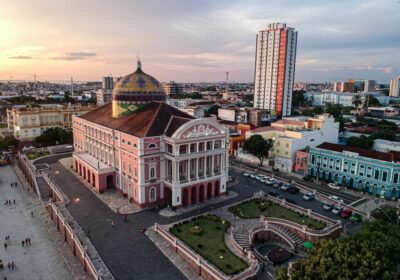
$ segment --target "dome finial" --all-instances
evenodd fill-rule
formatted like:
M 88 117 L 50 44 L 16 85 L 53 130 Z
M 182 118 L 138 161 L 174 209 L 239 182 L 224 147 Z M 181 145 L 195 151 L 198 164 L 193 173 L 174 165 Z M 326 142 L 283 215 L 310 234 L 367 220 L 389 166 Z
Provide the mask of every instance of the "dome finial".
M 140 59 L 138 56 L 137 65 L 137 70 L 141 70 L 141 66 L 142 68 Z

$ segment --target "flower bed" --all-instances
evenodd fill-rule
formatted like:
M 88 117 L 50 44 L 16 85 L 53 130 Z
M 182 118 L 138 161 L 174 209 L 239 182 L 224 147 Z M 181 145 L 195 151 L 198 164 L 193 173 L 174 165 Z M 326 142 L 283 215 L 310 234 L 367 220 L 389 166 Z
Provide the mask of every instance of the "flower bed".
M 212 215 L 208 215 L 206 216 L 193 218 L 192 220 L 176 224 L 170 228 L 170 232 L 189 246 L 208 261 L 227 275 L 233 275 L 247 268 L 248 264 L 243 260 L 231 252 L 225 243 L 224 238 L 225 231 L 229 228 L 230 224 L 229 221 L 220 218 L 220 217 Z
M 34 151 L 32 152 L 27 152 L 26 155 L 29 160 L 33 160 L 40 157 L 49 155 L 51 153 L 48 151 Z
M 230 206 L 229 211 L 241 218 L 246 219 L 257 218 L 262 215 L 267 217 L 271 217 L 285 219 L 297 223 L 301 225 L 305 225 L 310 228 L 320 230 L 325 228 L 326 224 L 322 222 L 313 219 L 305 215 L 300 214 L 293 211 L 289 209 L 269 201 L 262 199 L 256 198 L 258 199 L 252 199 L 231 207 Z

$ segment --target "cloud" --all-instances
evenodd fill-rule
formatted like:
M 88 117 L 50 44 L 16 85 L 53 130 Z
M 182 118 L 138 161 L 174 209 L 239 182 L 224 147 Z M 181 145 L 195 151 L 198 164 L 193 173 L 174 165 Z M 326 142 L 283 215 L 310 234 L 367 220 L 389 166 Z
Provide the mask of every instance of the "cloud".
M 81 51 L 83 52 L 67 52 L 63 55 L 54 57 L 51 59 L 58 60 L 64 60 L 69 61 L 84 60 L 88 58 L 95 57 L 98 55 L 94 52 L 85 52 Z
M 34 57 L 25 55 L 15 55 L 17 56 L 13 56 L 7 57 L 13 59 L 18 59 L 25 60 L 34 59 Z

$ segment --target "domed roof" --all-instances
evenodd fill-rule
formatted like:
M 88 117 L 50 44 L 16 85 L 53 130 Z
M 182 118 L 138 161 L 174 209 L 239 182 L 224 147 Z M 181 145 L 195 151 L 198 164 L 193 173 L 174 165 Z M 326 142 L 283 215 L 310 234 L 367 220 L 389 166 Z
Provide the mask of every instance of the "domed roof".
M 114 86 L 113 95 L 120 95 L 141 94 L 157 94 L 164 93 L 163 87 L 160 82 L 150 75 L 143 72 L 141 68 L 141 63 L 138 59 L 137 68 L 135 72 L 128 75 L 120 79 Z

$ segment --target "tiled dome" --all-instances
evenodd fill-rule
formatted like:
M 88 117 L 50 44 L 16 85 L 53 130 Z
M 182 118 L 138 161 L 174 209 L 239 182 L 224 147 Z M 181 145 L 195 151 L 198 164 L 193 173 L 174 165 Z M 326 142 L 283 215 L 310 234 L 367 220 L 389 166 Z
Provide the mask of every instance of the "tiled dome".
M 159 82 L 153 77 L 147 74 L 142 71 L 140 61 L 138 61 L 137 69 L 135 72 L 128 75 L 122 78 L 116 83 L 113 91 L 113 95 L 128 94 L 146 94 L 150 93 L 160 94 L 160 93 L 164 94 L 163 88 L 160 82 Z
M 136 71 L 120 79 L 114 86 L 112 99 L 113 117 L 116 118 L 126 116 L 149 103 L 153 101 L 165 101 L 166 96 L 162 86 L 155 78 L 143 72 L 141 68 L 141 62 L 138 61 Z

